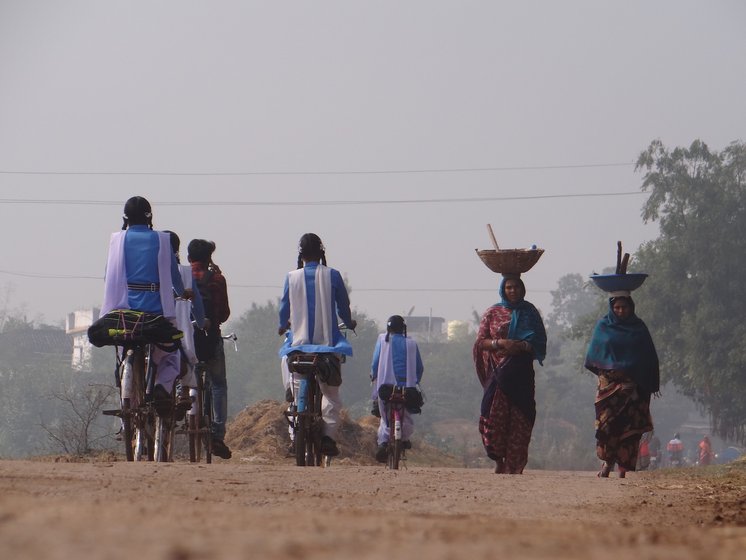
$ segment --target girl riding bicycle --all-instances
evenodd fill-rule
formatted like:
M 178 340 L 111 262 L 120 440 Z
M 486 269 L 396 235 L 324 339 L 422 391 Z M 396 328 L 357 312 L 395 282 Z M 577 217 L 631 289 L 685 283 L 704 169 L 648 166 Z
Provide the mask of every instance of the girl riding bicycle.
M 352 356 L 352 348 L 340 331 L 337 320 L 338 315 L 347 327 L 354 330 L 357 323 L 352 319 L 348 293 L 341 275 L 337 270 L 326 266 L 325 248 L 317 234 L 307 233 L 300 238 L 297 270 L 287 273 L 279 309 L 279 335 L 287 335 L 279 354 L 281 358 L 293 352 L 325 354 L 336 363 L 336 370 L 341 371 L 339 355 Z M 324 455 L 333 456 L 340 454 L 335 441 L 342 404 L 339 394 L 341 375 L 320 384 L 323 395 L 323 436 L 321 445 Z
M 380 420 L 377 439 L 378 447 L 376 454 L 376 461 L 383 463 L 387 462 L 388 444 L 390 437 L 390 428 L 388 424 L 387 404 L 378 398 L 382 387 L 389 386 L 405 387 L 411 391 L 418 391 L 417 386 L 421 380 L 424 369 L 418 346 L 414 340 L 407 337 L 406 325 L 402 316 L 394 315 L 388 319 L 386 333 L 380 334 L 375 349 L 371 369 L 371 376 L 374 386 L 373 398 L 377 403 Z M 410 439 L 414 429 L 412 411 L 417 409 L 408 406 L 402 413 L 402 437 L 405 449 L 411 447 Z

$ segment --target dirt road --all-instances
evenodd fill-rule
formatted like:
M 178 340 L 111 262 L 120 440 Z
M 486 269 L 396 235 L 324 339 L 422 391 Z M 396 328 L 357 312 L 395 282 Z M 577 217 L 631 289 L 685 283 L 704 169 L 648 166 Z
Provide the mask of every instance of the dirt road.
M 603 558 L 709 559 L 746 557 L 746 467 L 714 470 L 709 474 L 631 474 L 625 479 L 599 479 L 591 472 L 530 471 L 521 476 L 495 475 L 488 470 L 413 467 L 395 472 L 372 466 L 333 465 L 328 468 L 300 468 L 289 465 L 256 465 L 238 458 L 209 465 L 110 462 L 62 463 L 35 461 L 0 461 L 0 550 L 3 558 L 23 560 L 85 558 L 114 560 L 127 558 L 180 560 L 195 559 L 385 558 L 470 559 L 488 558 L 565 559 Z

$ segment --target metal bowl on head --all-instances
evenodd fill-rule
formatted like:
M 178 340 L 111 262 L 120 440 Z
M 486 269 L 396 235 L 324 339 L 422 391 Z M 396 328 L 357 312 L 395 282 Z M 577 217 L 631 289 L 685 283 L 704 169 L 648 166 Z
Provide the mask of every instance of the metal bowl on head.
M 545 249 L 522 249 L 480 250 L 476 249 L 475 251 L 484 264 L 492 271 L 496 273 L 507 274 L 520 274 L 528 271 L 536 264 L 543 253 Z
M 630 292 L 640 287 L 644 282 L 648 275 L 643 273 L 630 273 L 628 274 L 619 274 L 591 275 L 590 279 L 594 282 L 597 287 L 606 292 L 626 291 Z

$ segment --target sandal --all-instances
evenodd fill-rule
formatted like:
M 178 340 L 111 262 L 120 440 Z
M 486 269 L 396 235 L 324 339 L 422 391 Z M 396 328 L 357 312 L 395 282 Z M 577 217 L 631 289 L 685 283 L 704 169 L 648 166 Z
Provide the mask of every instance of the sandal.
M 611 467 L 605 462 L 601 465 L 601 470 L 596 475 L 600 478 L 608 478 L 611 471 Z

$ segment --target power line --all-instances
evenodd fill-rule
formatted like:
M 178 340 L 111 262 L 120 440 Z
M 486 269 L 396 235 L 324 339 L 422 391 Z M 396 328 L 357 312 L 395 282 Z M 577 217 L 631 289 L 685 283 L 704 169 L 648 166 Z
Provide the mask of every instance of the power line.
M 499 196 L 485 197 L 431 198 L 396 199 L 370 200 L 339 200 L 305 201 L 290 200 L 286 201 L 241 201 L 237 200 L 223 201 L 152 201 L 155 206 L 198 206 L 202 207 L 239 206 L 269 207 L 274 206 L 339 206 L 409 204 L 470 203 L 481 202 L 494 202 L 580 198 L 599 198 L 638 195 L 646 195 L 645 191 L 636 191 L 626 191 L 602 193 L 570 193 L 546 195 Z M 46 205 L 75 205 L 120 206 L 122 201 L 42 199 L 0 199 L 0 204 L 8 205 L 13 204 Z
M 496 292 L 497 288 L 389 288 L 385 287 L 381 288 L 363 288 L 355 287 L 350 292 L 403 292 L 407 293 L 432 292 L 444 293 L 487 292 Z M 58 275 L 31 273 L 2 270 L 0 270 L 0 274 L 4 274 L 12 276 L 50 280 L 94 280 L 103 282 L 103 276 L 71 275 Z M 233 289 L 271 289 L 279 291 L 283 289 L 282 285 L 235 284 L 231 283 L 228 288 Z M 540 290 L 532 289 L 531 292 L 549 293 L 549 290 Z
M 52 279 L 91 280 L 98 280 L 103 281 L 103 276 L 66 275 L 54 275 L 31 273 L 4 270 L 0 270 L 0 274 L 29 278 Z
M 52 176 L 169 176 L 221 177 L 242 176 L 308 176 L 363 175 L 425 174 L 466 173 L 515 171 L 554 170 L 615 167 L 629 167 L 634 166 L 635 162 L 612 162 L 610 163 L 518 166 L 448 168 L 387 170 L 348 170 L 326 171 L 247 171 L 225 172 L 178 172 L 122 171 L 36 171 L 0 170 L 0 175 L 29 175 Z

